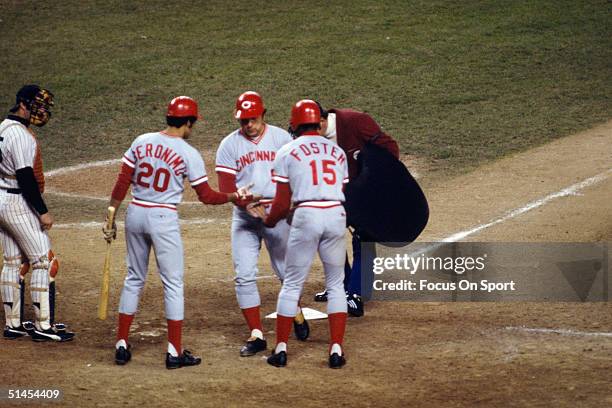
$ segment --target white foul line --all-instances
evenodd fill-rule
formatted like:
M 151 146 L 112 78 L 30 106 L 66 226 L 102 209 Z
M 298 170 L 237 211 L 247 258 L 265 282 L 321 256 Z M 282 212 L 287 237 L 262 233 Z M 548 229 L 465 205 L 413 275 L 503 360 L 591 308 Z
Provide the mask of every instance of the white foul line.
M 587 332 L 575 331 L 567 329 L 556 329 L 538 328 L 516 327 L 505 327 L 505 330 L 512 330 L 521 331 L 529 333 L 555 334 L 561 335 L 572 336 L 598 337 L 612 337 L 612 332 Z
M 75 171 L 81 170 L 94 167 L 98 167 L 120 163 L 122 159 L 111 159 L 109 160 L 105 160 L 86 163 L 65 167 L 60 168 L 45 172 L 45 177 L 51 177 L 68 173 Z
M 542 206 L 555 199 L 566 196 L 575 195 L 581 190 L 585 188 L 601 182 L 607 178 L 612 173 L 612 169 L 611 169 L 570 186 L 555 193 L 550 194 L 540 199 L 531 202 L 519 208 L 512 210 L 505 215 L 487 223 L 477 226 L 467 230 L 458 232 L 447 237 L 441 240 L 441 242 L 457 242 L 467 237 L 490 227 L 504 222 L 534 209 Z

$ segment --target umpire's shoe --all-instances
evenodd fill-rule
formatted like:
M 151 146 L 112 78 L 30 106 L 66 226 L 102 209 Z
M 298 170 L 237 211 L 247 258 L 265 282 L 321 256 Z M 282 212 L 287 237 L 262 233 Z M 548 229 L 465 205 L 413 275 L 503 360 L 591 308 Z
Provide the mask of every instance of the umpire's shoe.
M 28 321 L 22 323 L 19 327 L 15 328 L 8 326 L 5 327 L 4 332 L 4 339 L 12 340 L 23 337 L 31 336 L 35 329 L 33 323 Z
M 301 312 L 294 318 L 293 323 L 294 330 L 295 336 L 298 339 L 296 340 L 305 341 L 308 339 L 310 333 L 309 326 L 307 321 L 304 317 L 303 313 Z
M 240 356 L 245 357 L 252 356 L 261 351 L 267 350 L 267 343 L 265 339 L 261 339 L 257 337 L 250 337 L 240 351 Z
M 33 341 L 40 342 L 52 341 L 59 342 L 65 342 L 73 340 L 75 336 L 75 333 L 67 331 L 65 325 L 59 323 L 54 325 L 48 329 L 44 330 L 35 328 L 31 336 Z
M 125 345 L 127 346 L 121 345 L 116 348 L 115 355 L 115 363 L 118 365 L 124 365 L 128 363 L 131 359 L 131 345 L 127 344 Z
M 172 356 L 170 353 L 166 353 L 166 369 L 175 369 L 188 366 L 193 366 L 201 364 L 201 358 L 193 355 L 189 350 L 183 350 L 182 354 L 176 357 Z
M 354 317 L 360 317 L 364 315 L 364 305 L 361 296 L 354 294 L 349 294 L 347 297 L 347 310 L 348 314 Z
M 267 358 L 267 363 L 273 366 L 278 367 L 285 367 L 287 364 L 287 355 L 285 351 L 280 351 L 279 353 L 275 353 L 274 350 L 271 355 Z

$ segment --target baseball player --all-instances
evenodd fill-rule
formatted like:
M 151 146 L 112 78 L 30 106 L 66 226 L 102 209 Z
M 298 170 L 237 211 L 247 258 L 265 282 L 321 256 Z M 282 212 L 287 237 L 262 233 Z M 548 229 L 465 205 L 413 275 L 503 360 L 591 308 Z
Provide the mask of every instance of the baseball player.
M 359 160 L 360 152 L 367 143 L 378 145 L 386 150 L 397 159 L 399 158 L 399 148 L 396 141 L 384 132 L 371 116 L 365 113 L 349 109 L 331 109 L 327 111 L 318 103 L 321 113 L 321 134 L 337 143 L 347 154 L 350 179 L 355 181 L 361 170 Z M 352 269 L 348 262 L 345 267 L 345 289 L 347 293 L 348 314 L 357 317 L 364 316 L 364 307 L 361 295 L 361 273 L 362 255 L 365 259 L 363 265 L 369 265 L 370 273 L 375 255 L 375 245 L 365 232 L 357 228 L 353 233 L 352 245 L 353 251 L 353 262 Z M 315 295 L 315 301 L 327 301 L 327 293 L 323 291 Z M 362 245 L 364 250 L 362 254 Z
M 0 278 L 0 285 L 6 320 L 4 338 L 14 339 L 30 335 L 34 341 L 46 341 L 65 342 L 73 339 L 75 334 L 67 331 L 65 325 L 55 322 L 55 278 L 58 272 L 59 265 L 51 250 L 51 243 L 47 232 L 54 222 L 41 195 L 44 191 L 44 176 L 40 148 L 29 125 L 44 126 L 51 116 L 50 108 L 53 104 L 53 93 L 36 85 L 26 85 L 19 90 L 16 96 L 16 103 L 5 120 L 0 125 L 0 238 L 3 250 L 3 265 Z M 35 318 L 34 324 L 24 321 L 25 275 L 32 266 L 30 289 Z
M 122 158 L 122 166 L 112 193 L 110 206 L 118 208 L 125 197 L 131 184 L 133 198 L 128 207 L 125 219 L 128 269 L 120 299 L 117 338 L 115 349 L 115 362 L 119 365 L 124 365 L 132 358 L 128 341 L 128 333 L 136 311 L 140 295 L 145 283 L 151 246 L 153 248 L 164 290 L 164 298 L 168 329 L 168 344 L 166 356 L 166 368 L 171 369 L 200 364 L 201 359 L 187 350 L 182 349 L 181 338 L 184 313 L 183 278 L 183 249 L 176 206 L 181 202 L 184 189 L 184 180 L 187 179 L 198 195 L 199 200 L 206 204 L 220 204 L 237 201 L 239 197 L 248 198 L 243 189 L 227 194 L 214 191 L 209 186 L 204 162 L 199 152 L 186 142 L 196 121 L 200 118 L 196 101 L 186 96 L 181 96 L 173 99 L 168 106 L 166 119 L 168 127 L 163 131 L 144 134 L 136 138 Z M 114 225 L 110 230 L 102 229 L 108 242 L 116 237 L 116 229 Z
M 258 204 L 249 205 L 251 212 L 263 218 L 266 227 L 272 227 L 289 212 L 292 202 L 294 208 L 285 260 L 285 274 L 277 304 L 276 347 L 266 362 L 278 368 L 287 364 L 287 344 L 293 318 L 297 311 L 298 303 L 304 284 L 317 250 L 324 267 L 328 300 L 327 309 L 330 327 L 329 368 L 340 368 L 346 363 L 342 347 L 347 317 L 347 306 L 343 284 L 344 266 L 346 250 L 345 237 L 346 215 L 342 204 L 344 200 L 343 185 L 348 182 L 347 156 L 337 144 L 319 135 L 320 123 L 320 109 L 313 100 L 301 100 L 292 108 L 290 126 L 296 139 L 279 150 L 274 162 L 273 179 L 277 184 L 275 197 L 268 215 L 263 212 Z
M 264 119 L 266 111 L 261 97 L 257 92 L 248 91 L 238 97 L 235 107 L 235 116 L 241 127 L 225 137 L 221 143 L 217 152 L 216 163 L 220 191 L 228 193 L 236 191 L 237 185 L 252 185 L 252 193 L 263 197 L 262 203 L 267 206 L 272 200 L 275 190 L 271 177 L 272 165 L 278 150 L 284 145 L 292 141 L 291 136 L 284 130 L 266 123 Z M 289 226 L 285 220 L 281 221 L 273 228 L 265 228 L 261 220 L 250 215 L 244 206 L 248 203 L 237 202 L 233 211 L 231 235 L 233 264 L 235 271 L 235 287 L 237 300 L 250 331 L 250 336 L 240 351 L 240 356 L 247 357 L 267 349 L 267 343 L 264 337 L 260 314 L 260 298 L 256 282 L 258 257 L 263 239 L 268 250 L 273 269 L 279 279 L 283 279 L 285 266 L 284 262 Z M 309 327 L 300 309 L 295 315 L 294 330 L 296 337 L 300 340 L 306 340 L 309 335 Z

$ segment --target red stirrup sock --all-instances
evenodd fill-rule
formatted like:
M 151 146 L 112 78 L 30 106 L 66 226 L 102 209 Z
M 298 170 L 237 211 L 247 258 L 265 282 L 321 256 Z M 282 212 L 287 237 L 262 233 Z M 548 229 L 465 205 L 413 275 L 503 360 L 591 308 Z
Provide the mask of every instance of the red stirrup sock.
M 329 324 L 330 332 L 330 349 L 333 344 L 338 344 L 342 346 L 343 342 L 346 324 L 347 318 L 347 313 L 333 313 L 328 315 Z
M 257 329 L 263 332 L 263 329 L 260 316 L 260 307 L 256 306 L 251 308 L 241 309 L 250 331 Z
M 134 315 L 119 313 L 118 324 L 117 336 L 117 340 L 123 340 L 127 343 L 130 327 L 134 318 Z
M 277 344 L 282 342 L 286 344 L 288 341 L 291 331 L 293 323 L 293 317 L 289 317 L 280 315 L 277 315 L 276 332 L 276 338 Z
M 179 356 L 182 352 L 181 342 L 182 330 L 182 326 L 183 320 L 171 320 L 167 319 L 168 331 L 168 339 L 169 343 L 173 346 Z

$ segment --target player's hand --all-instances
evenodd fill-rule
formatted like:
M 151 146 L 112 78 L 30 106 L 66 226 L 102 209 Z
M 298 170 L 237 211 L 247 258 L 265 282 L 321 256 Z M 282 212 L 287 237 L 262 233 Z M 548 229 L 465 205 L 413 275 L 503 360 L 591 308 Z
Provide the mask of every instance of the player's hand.
M 254 202 L 247 205 L 246 208 L 247 212 L 253 217 L 255 218 L 259 218 L 263 220 L 267 217 L 266 216 L 264 205 L 258 202 Z
M 251 182 L 245 186 L 238 188 L 237 191 L 238 197 L 240 201 L 252 201 L 253 199 L 253 194 L 250 190 L 254 185 L 255 184 Z
M 102 226 L 102 230 L 104 237 L 104 238 L 108 243 L 112 242 L 112 240 L 116 239 L 116 235 L 117 231 L 116 223 L 114 221 L 111 229 L 107 228 L 107 221 L 105 221 L 103 228 Z
M 39 216 L 40 223 L 43 230 L 50 230 L 53 224 L 54 220 L 52 215 L 48 212 Z

